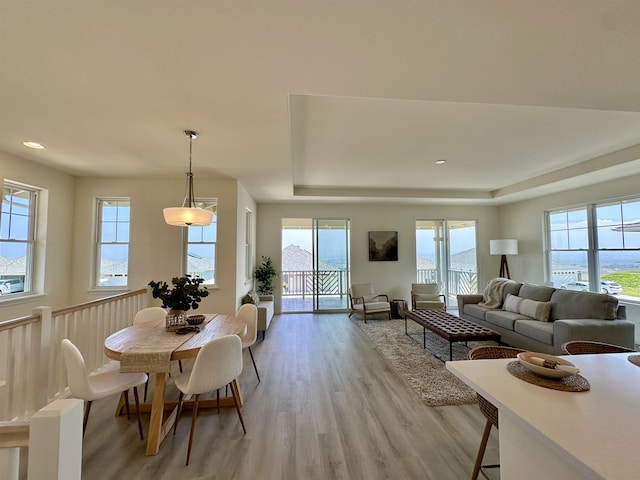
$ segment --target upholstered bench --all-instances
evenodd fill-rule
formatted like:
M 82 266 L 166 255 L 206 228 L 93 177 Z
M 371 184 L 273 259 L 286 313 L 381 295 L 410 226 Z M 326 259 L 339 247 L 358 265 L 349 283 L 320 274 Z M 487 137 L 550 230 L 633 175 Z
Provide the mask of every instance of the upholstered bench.
M 262 333 L 262 339 L 264 340 L 265 335 L 274 314 L 274 295 L 259 295 L 259 301 L 257 305 L 258 315 L 258 331 Z

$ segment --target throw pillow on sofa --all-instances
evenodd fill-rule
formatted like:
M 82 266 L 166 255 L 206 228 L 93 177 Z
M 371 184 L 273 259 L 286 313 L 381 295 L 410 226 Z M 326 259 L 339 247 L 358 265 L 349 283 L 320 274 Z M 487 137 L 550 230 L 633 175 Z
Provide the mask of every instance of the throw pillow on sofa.
M 259 301 L 259 297 L 255 291 L 251 291 L 246 294 L 241 300 L 242 304 L 247 304 L 247 303 L 251 304 L 258 305 Z
M 508 294 L 503 305 L 503 310 L 524 315 L 533 318 L 537 320 L 546 322 L 549 321 L 549 317 L 551 310 L 551 302 L 540 302 L 524 298 L 514 295 Z

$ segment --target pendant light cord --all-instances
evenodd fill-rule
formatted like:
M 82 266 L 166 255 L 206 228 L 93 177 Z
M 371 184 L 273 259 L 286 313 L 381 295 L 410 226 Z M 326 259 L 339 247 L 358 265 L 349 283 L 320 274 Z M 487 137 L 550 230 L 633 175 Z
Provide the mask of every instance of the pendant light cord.
M 193 172 L 192 171 L 192 148 L 193 134 L 189 133 L 190 142 L 189 161 L 189 173 Z

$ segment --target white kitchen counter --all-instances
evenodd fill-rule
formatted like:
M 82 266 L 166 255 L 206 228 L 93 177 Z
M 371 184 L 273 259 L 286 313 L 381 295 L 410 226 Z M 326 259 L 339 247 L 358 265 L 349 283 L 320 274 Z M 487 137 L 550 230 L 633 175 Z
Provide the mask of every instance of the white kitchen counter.
M 446 363 L 446 368 L 498 407 L 500 426 L 499 432 L 501 473 L 501 480 L 588 479 L 627 480 L 640 477 L 640 368 L 627 360 L 628 353 L 620 354 L 578 355 L 566 357 L 580 369 L 580 373 L 590 382 L 591 390 L 584 392 L 569 392 L 554 390 L 530 384 L 513 376 L 507 371 L 506 366 L 512 359 L 455 361 Z

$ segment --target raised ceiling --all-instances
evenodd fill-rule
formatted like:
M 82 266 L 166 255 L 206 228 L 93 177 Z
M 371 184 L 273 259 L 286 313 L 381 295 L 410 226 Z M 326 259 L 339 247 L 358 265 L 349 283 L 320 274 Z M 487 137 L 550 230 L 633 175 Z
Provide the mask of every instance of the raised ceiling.
M 187 166 L 188 143 L 182 131 L 191 128 L 201 133 L 193 146 L 196 178 L 219 175 L 235 178 L 260 202 L 307 201 L 383 201 L 498 204 L 640 173 L 640 28 L 640 2 L 611 0 L 299 1 L 96 1 L 2 0 L 0 10 L 0 150 L 81 176 L 182 176 Z M 22 147 L 22 140 L 40 141 L 48 148 L 38 151 Z

